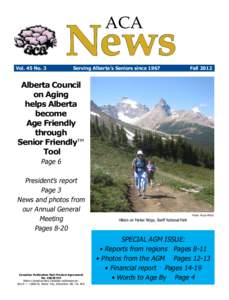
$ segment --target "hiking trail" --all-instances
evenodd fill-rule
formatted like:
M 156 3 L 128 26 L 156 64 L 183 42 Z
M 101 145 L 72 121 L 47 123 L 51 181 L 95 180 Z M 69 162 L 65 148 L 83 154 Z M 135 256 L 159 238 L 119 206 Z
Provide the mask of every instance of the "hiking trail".
M 129 198 L 132 208 L 133 212 L 213 212 L 214 210 L 213 206 L 205 201 L 195 199 L 193 193 L 191 193 L 174 189 L 170 186 L 158 183 L 154 184 L 153 187 L 148 186 L 144 198 L 138 195 L 138 193 L 132 180 L 132 183 L 130 187 Z M 187 184 L 191 184 L 195 187 L 201 189 L 201 186 L 198 185 L 174 175 L 159 171 L 161 174 L 165 175 L 169 178 L 179 180 L 179 182 Z

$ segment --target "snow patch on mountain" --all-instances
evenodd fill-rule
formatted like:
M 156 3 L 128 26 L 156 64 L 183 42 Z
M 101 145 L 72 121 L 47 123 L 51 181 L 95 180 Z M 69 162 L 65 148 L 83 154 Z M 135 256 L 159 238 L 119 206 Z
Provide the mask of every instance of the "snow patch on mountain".
M 91 114 L 94 116 L 101 117 L 99 114 L 92 111 L 91 110 Z
M 132 124 L 133 123 L 139 119 L 138 117 L 132 118 L 129 117 L 122 112 L 118 112 L 118 119 L 126 123 Z
M 124 129 L 125 131 L 128 139 L 131 140 L 133 140 L 134 135 L 135 134 L 131 132 L 125 128 Z
M 131 108 L 136 109 L 138 108 L 138 103 L 134 100 L 131 99 L 127 97 L 123 97 L 121 101 L 123 103 L 127 104 L 131 106 Z
M 174 119 L 178 118 L 179 117 L 179 113 L 177 111 L 173 110 L 171 112 L 171 118 Z
M 149 108 L 144 105 L 141 104 L 134 100 L 127 97 L 124 97 L 120 99 L 120 101 L 115 105 L 109 105 L 111 104 L 101 106 L 100 109 L 105 113 L 115 119 L 118 119 L 124 122 L 132 124 L 134 122 L 138 120 L 138 118 L 145 114 L 145 113 L 149 111 Z

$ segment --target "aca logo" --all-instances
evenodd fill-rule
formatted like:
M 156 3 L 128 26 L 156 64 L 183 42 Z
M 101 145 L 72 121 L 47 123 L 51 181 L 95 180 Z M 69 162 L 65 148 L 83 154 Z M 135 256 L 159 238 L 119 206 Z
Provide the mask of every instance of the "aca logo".
M 38 25 L 34 26 L 28 27 L 20 31 L 20 32 L 16 38 L 15 36 L 15 46 L 20 48 L 24 48 L 24 52 L 25 54 L 34 55 L 47 55 L 48 53 L 48 48 L 52 48 L 56 46 L 57 44 L 56 35 L 55 37 L 55 32 L 46 27 L 44 27 L 40 25 Z

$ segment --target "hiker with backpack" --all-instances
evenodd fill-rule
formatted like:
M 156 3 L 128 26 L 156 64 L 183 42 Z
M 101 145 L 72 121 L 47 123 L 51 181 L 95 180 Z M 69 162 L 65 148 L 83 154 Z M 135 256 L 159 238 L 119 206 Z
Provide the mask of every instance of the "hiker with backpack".
M 151 187 L 153 186 L 154 176 L 156 171 L 156 167 L 154 162 L 152 160 L 152 163 L 149 159 L 146 167 L 147 171 L 148 184 L 152 186 Z
M 134 172 L 135 185 L 138 191 L 140 197 L 142 194 L 144 198 L 147 186 L 147 168 L 146 170 L 147 163 L 144 157 L 142 150 L 138 150 L 137 153 L 136 157 L 133 161 L 132 164 L 133 174 Z

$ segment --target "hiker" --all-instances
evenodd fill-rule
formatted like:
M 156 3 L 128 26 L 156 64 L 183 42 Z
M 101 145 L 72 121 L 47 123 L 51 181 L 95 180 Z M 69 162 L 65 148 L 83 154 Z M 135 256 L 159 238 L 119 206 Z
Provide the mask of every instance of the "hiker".
M 155 163 L 152 160 L 152 163 L 149 159 L 146 166 L 147 173 L 148 183 L 148 184 L 152 186 L 151 187 L 153 186 L 154 177 L 156 169 Z
M 144 157 L 142 150 L 138 150 L 137 153 L 136 157 L 133 161 L 132 163 L 132 167 L 134 175 L 135 181 L 135 185 L 138 191 L 140 197 L 142 195 L 141 192 L 143 193 L 143 197 L 145 197 L 145 194 L 147 186 L 147 178 L 146 167 L 147 163 Z

